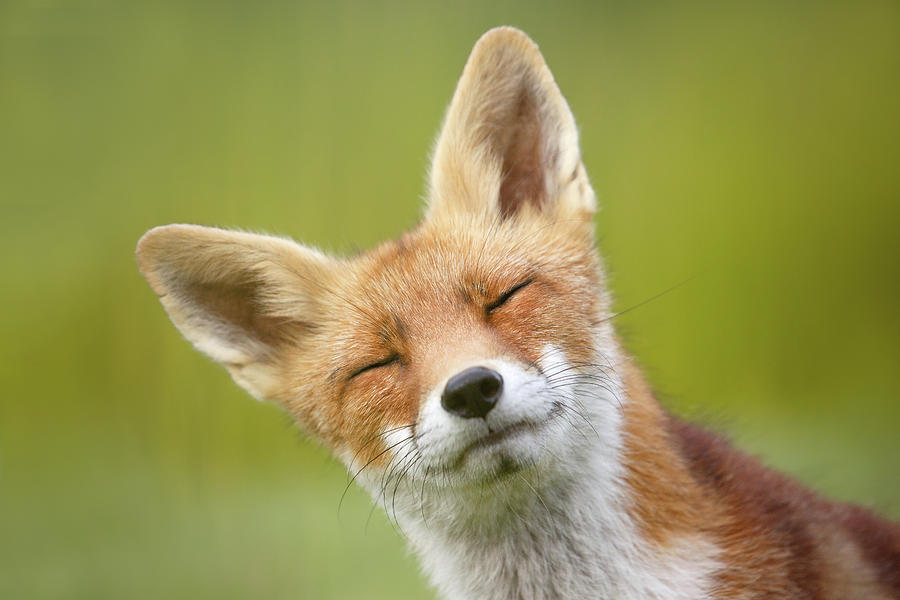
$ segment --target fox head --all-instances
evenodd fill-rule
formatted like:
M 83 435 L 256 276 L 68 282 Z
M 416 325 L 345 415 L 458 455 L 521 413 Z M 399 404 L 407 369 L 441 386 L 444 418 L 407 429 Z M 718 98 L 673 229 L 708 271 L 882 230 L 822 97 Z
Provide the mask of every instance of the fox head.
M 416 229 L 358 256 L 340 259 L 282 238 L 189 225 L 170 225 L 150 230 L 137 245 L 138 266 L 178 329 L 200 350 L 225 366 L 236 382 L 258 398 L 273 401 L 289 412 L 303 429 L 332 449 L 379 501 L 395 503 L 394 510 L 412 510 L 473 494 L 502 500 L 502 507 L 540 481 L 566 479 L 585 445 L 601 443 L 612 453 L 618 445 L 617 383 L 610 366 L 616 359 L 602 272 L 593 241 L 595 198 L 581 159 L 574 119 L 536 45 L 520 31 L 501 27 L 485 34 L 474 48 L 457 87 L 434 149 L 424 219 Z

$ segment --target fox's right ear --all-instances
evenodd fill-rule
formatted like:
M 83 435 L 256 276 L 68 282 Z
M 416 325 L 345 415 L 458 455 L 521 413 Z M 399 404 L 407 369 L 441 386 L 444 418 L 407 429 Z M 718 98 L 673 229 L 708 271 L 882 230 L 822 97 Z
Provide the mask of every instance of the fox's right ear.
M 428 220 L 464 213 L 508 217 L 526 212 L 547 214 L 555 218 L 588 222 L 595 211 L 595 198 L 581 160 L 574 118 L 536 45 L 525 33 L 510 27 L 499 27 L 484 34 L 474 47 L 458 84 L 435 147 L 430 175 Z
M 152 229 L 143 236 L 137 245 L 137 260 L 141 272 L 157 295 L 175 326 L 200 350 L 225 366 L 239 384 L 259 399 L 273 399 L 283 392 L 288 349 L 303 344 L 315 327 L 322 293 L 328 286 L 331 259 L 316 251 L 281 238 L 189 225 L 171 225 Z

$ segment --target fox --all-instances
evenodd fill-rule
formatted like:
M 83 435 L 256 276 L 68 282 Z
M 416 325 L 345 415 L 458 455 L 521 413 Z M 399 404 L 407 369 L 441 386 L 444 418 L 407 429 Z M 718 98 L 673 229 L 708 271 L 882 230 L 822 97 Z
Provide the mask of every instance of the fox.
M 423 219 L 397 239 L 348 257 L 333 256 L 287 238 L 187 224 L 156 227 L 139 239 L 137 265 L 175 326 L 198 350 L 220 363 L 252 396 L 281 406 L 307 435 L 325 445 L 397 525 L 437 592 L 448 600 L 541 600 L 558 599 L 673 600 L 737 599 L 884 600 L 900 598 L 900 526 L 858 506 L 830 501 L 731 446 L 724 438 L 666 412 L 613 328 L 612 298 L 593 230 L 597 201 L 582 160 L 574 117 L 534 41 L 517 28 L 500 27 L 483 34 L 470 54 L 433 147 Z

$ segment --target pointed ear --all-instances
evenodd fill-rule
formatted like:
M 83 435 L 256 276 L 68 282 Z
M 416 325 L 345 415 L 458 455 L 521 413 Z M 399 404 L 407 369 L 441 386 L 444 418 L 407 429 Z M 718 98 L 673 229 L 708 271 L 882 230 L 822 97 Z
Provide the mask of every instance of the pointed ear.
M 595 198 L 581 161 L 574 118 L 536 45 L 522 32 L 514 28 L 502 27 L 488 31 L 475 45 L 459 82 L 436 144 L 430 176 L 430 199 L 428 217 L 437 218 L 460 211 L 498 213 L 505 217 L 533 209 L 562 217 L 577 217 L 588 221 L 595 210 Z
M 316 324 L 320 291 L 326 287 L 330 260 L 320 253 L 285 239 L 190 225 L 171 225 L 152 229 L 142 237 L 137 246 L 137 260 L 141 272 L 156 293 L 175 326 L 200 350 L 225 366 L 238 384 L 260 399 L 274 398 L 281 390 L 287 349 L 301 344 Z

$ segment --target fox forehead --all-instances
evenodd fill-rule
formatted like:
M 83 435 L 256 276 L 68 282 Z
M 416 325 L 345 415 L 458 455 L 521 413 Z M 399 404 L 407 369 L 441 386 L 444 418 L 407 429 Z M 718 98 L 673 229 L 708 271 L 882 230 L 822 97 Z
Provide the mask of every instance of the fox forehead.
M 348 295 L 334 300 L 345 310 L 337 320 L 386 343 L 400 337 L 412 337 L 437 330 L 445 334 L 452 333 L 454 323 L 465 323 L 514 286 L 533 281 L 543 284 L 539 289 L 555 288 L 560 292 L 596 292 L 600 284 L 597 260 L 590 243 L 579 239 L 552 222 L 504 219 L 484 222 L 472 218 L 465 226 L 452 229 L 424 225 L 353 259 L 345 275 L 347 282 L 340 286 Z

